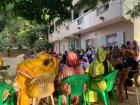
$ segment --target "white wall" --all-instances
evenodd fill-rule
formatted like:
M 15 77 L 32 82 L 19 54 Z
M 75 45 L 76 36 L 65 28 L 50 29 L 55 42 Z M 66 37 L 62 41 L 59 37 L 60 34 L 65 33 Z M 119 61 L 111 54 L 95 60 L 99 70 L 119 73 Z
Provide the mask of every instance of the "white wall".
M 90 33 L 85 33 L 81 35 L 81 49 L 87 50 L 86 49 L 86 40 L 93 39 L 97 39 L 95 40 L 94 41 L 94 45 L 92 47 L 94 46 L 95 48 L 95 46 L 98 47 L 99 47 L 99 42 L 100 38 L 96 36 L 96 32 L 88 32 Z M 96 42 L 95 43 L 95 41 L 96 41 Z
M 56 31 L 59 31 L 59 33 L 56 32 L 52 33 L 53 37 L 52 39 L 50 36 L 50 42 L 56 42 L 54 41 L 59 40 L 54 36 L 59 36 L 60 38 L 69 37 L 69 36 L 79 32 L 87 30 L 92 28 L 101 27 L 104 25 L 114 23 L 114 21 L 120 21 L 122 19 L 123 15 L 122 10 L 123 12 L 122 7 L 122 2 L 121 4 L 120 0 L 115 0 L 117 1 L 110 2 L 109 5 L 110 5 L 108 10 L 106 11 L 102 14 L 98 16 L 97 15 L 97 11 L 98 10 L 90 11 L 84 14 L 70 23 L 63 27 L 62 27 Z M 81 24 L 77 24 L 77 22 L 80 20 L 82 20 L 82 23 Z M 100 19 L 100 17 L 104 17 L 104 21 Z M 82 15 L 82 12 L 86 9 L 81 10 L 79 9 L 79 12 L 80 10 Z M 66 27 L 69 27 L 69 30 L 66 29 Z M 61 34 L 60 36 L 58 35 Z
M 138 43 L 140 47 L 140 20 L 136 20 L 134 23 L 134 33 L 135 37 L 134 35 L 134 41 L 135 39 Z
M 63 53 L 64 53 L 64 52 L 69 50 L 69 41 L 67 39 L 63 39 L 60 43 L 60 52 Z
M 134 39 L 134 24 L 130 22 L 126 21 L 121 21 L 123 22 L 120 22 L 107 26 L 103 28 L 101 28 L 97 30 L 95 31 L 97 31 L 97 35 L 108 35 L 118 32 L 123 32 L 121 31 L 125 32 L 125 39 L 126 41 L 130 41 Z
M 97 47 L 101 47 L 102 45 L 101 37 L 104 35 L 108 35 L 119 32 L 124 32 L 125 34 L 125 41 L 130 41 L 134 40 L 134 25 L 133 23 L 125 22 L 119 22 L 108 26 L 106 26 L 97 30 L 92 31 L 88 33 L 86 33 L 81 35 L 81 47 L 84 49 L 86 49 L 86 40 L 94 38 L 94 45 L 92 46 Z M 139 41 L 140 39 L 140 30 L 139 32 Z
M 69 50 L 69 44 L 67 39 L 64 39 L 58 42 L 55 42 L 54 45 L 54 51 L 58 53 L 59 53 L 60 50 L 60 53 L 64 53 L 64 52 Z
M 102 45 L 102 39 L 101 37 L 105 35 L 108 35 L 113 34 L 119 32 L 124 32 L 125 34 L 125 42 L 127 41 L 131 41 L 135 39 L 136 40 L 140 42 L 140 30 L 139 32 L 140 22 L 139 25 L 136 21 L 135 25 L 135 27 L 133 23 L 126 21 L 122 21 L 108 26 L 106 26 L 101 28 L 90 32 L 81 34 L 81 49 L 87 50 L 86 49 L 86 40 L 90 39 L 94 39 L 93 42 L 93 46 L 96 47 L 101 47 Z M 70 43 L 68 39 L 63 39 L 62 41 L 61 39 L 60 46 L 60 52 L 63 53 L 65 52 L 63 51 L 67 50 L 68 52 L 69 48 L 69 43 Z M 59 44 L 60 43 L 56 42 L 54 48 L 57 46 L 57 50 L 59 48 Z M 59 50 L 55 51 L 58 52 L 59 52 Z M 134 36 L 135 33 L 135 38 Z M 135 28 L 135 32 L 134 30 Z M 65 49 L 64 48 L 65 46 Z

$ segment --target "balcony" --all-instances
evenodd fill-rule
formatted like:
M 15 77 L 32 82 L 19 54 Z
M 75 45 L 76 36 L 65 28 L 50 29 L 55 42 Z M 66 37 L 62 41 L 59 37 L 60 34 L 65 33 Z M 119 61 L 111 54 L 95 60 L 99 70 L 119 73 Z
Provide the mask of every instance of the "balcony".
M 94 10 L 90 10 L 90 11 L 84 14 L 78 18 L 64 26 L 58 29 L 49 36 L 49 42 L 51 42 L 51 43 L 62 39 L 70 37 L 76 34 L 79 34 L 85 32 L 91 31 L 97 28 L 99 28 L 116 22 L 121 20 L 124 14 L 123 11 L 124 13 L 123 9 L 124 9 L 122 0 L 115 0 L 111 1 L 107 4 L 103 6 L 101 6 Z

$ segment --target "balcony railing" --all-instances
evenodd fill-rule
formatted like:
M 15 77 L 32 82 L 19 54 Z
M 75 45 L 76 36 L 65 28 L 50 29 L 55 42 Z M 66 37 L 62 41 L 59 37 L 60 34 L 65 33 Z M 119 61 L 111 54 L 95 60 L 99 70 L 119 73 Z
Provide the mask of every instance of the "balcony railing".
M 122 8 L 123 10 L 122 5 L 123 7 L 121 0 L 117 0 L 113 2 L 111 2 L 113 1 L 109 2 L 109 4 L 101 6 L 98 8 L 94 10 L 91 10 L 81 16 L 73 21 L 69 23 L 57 30 L 57 32 L 52 33 L 53 37 L 53 39 L 49 38 L 50 40 L 48 41 L 53 42 L 57 40 L 58 40 L 58 35 L 60 39 L 62 39 L 66 37 L 68 38 L 68 37 L 73 35 L 76 34 L 80 34 L 78 33 L 83 32 L 89 29 L 94 29 L 94 28 L 103 26 L 112 22 L 112 24 L 115 20 L 116 21 L 122 17 L 123 17 Z
M 101 15 L 102 14 L 109 9 L 109 4 L 107 2 L 107 4 L 102 6 L 98 8 L 97 9 L 97 16 Z
M 77 20 L 77 24 L 80 25 L 83 23 L 83 17 L 81 17 Z

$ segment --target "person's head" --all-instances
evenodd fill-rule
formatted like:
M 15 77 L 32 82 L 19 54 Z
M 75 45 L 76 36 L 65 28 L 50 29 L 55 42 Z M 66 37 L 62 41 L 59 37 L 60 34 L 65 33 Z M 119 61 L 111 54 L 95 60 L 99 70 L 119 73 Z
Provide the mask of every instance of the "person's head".
M 122 47 L 124 49 L 127 47 L 123 44 Z
M 53 52 L 52 56 L 56 58 L 59 58 L 59 55 L 55 52 Z
M 131 43 L 132 42 L 128 41 L 127 40 L 126 45 L 131 45 Z
M 126 46 L 129 50 L 131 47 L 131 42 L 129 41 L 126 42 Z
M 79 57 L 79 62 L 83 61 L 83 58 L 81 57 Z
M 75 66 L 79 65 L 79 62 L 77 54 L 73 52 L 68 52 L 66 60 L 66 64 L 71 67 L 75 67 Z
M 79 51 L 82 53 L 84 53 L 84 50 L 82 49 Z
M 87 57 L 83 57 L 83 59 L 81 59 L 85 62 L 88 62 L 88 58 Z
M 106 55 L 104 49 L 100 48 L 98 48 L 96 54 L 96 58 L 99 62 L 103 62 L 105 59 Z
M 109 50 L 112 50 L 113 47 L 111 46 L 109 46 Z
M 42 47 L 41 49 L 40 47 L 41 51 L 45 51 L 45 48 Z
M 104 49 L 107 47 L 103 46 L 101 47 Z
M 60 54 L 59 52 L 59 56 L 62 56 L 61 52 Z
M 66 54 L 69 52 L 65 51 L 65 55 Z
M 118 46 L 114 46 L 114 50 L 118 50 Z
M 49 52 L 51 54 L 55 51 L 52 49 L 50 49 Z
M 89 48 L 88 51 L 91 51 L 91 48 Z
M 132 40 L 132 45 L 135 47 L 139 46 L 138 45 L 136 40 L 134 40 L 133 42 Z
M 34 53 L 33 49 L 31 52 L 30 50 L 30 54 L 33 55 Z

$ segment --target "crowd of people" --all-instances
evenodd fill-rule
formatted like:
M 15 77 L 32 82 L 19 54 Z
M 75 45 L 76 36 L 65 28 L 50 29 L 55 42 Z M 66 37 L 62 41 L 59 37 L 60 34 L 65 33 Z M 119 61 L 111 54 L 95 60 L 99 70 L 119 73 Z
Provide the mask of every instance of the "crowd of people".
M 125 84 L 128 86 L 132 86 L 133 84 L 132 77 L 133 79 L 134 74 L 138 73 L 139 71 L 139 62 L 138 58 L 139 54 L 139 47 L 136 41 L 131 41 L 133 42 L 128 41 L 127 40 L 126 45 L 122 45 L 121 49 L 116 46 L 112 47 L 112 46 L 94 49 L 94 47 L 86 51 L 77 49 L 73 54 L 70 53 L 66 51 L 65 52 L 61 57 L 61 53 L 60 55 L 61 63 L 60 62 L 59 75 L 58 73 L 59 78 L 61 78 L 60 80 L 64 79 L 72 75 L 79 74 L 87 73 L 88 74 L 92 77 L 95 78 L 101 75 L 107 74 L 111 71 L 115 69 L 119 70 L 120 71 L 124 69 L 128 70 L 128 69 L 130 70 L 126 79 Z M 104 90 L 106 89 L 106 82 L 104 81 L 99 84 L 92 84 L 93 88 L 96 88 Z M 96 101 L 97 101 L 97 94 L 96 94 L 92 92 L 93 95 L 90 96 L 94 96 L 93 100 Z M 66 100 L 64 97 L 63 97 L 64 105 Z M 66 91 L 64 88 L 62 89 Z M 68 94 L 70 94 L 69 92 Z
M 139 48 L 136 41 L 131 42 L 127 41 L 126 45 L 122 45 L 121 49 L 116 46 L 112 47 L 113 46 L 99 48 L 95 49 L 94 47 L 92 48 L 87 49 L 87 51 L 77 49 L 77 50 L 73 52 L 69 52 L 65 51 L 64 55 L 53 52 L 53 50 L 46 51 L 42 50 L 39 54 L 35 55 L 35 53 L 31 52 L 29 57 L 25 57 L 26 59 L 19 65 L 18 66 L 17 71 L 16 82 L 20 85 L 21 89 L 18 96 L 18 104 L 22 105 L 28 105 L 29 103 L 29 97 L 27 92 L 25 89 L 25 83 L 26 79 L 30 78 L 30 79 L 34 77 L 42 74 L 49 73 L 48 71 L 52 72 L 57 74 L 55 81 L 55 86 L 53 89 L 55 88 L 55 93 L 57 93 L 58 84 L 62 82 L 62 81 L 70 76 L 76 75 L 79 74 L 89 74 L 92 78 L 96 79 L 97 76 L 99 80 L 105 74 L 107 74 L 116 69 L 121 71 L 125 68 L 130 69 L 130 72 L 128 73 L 128 77 L 125 82 L 127 86 L 132 86 L 133 84 L 132 77 L 133 79 L 134 74 L 139 72 L 138 69 L 138 64 L 139 66 L 138 60 L 139 52 Z M 91 84 L 92 88 L 97 88 L 103 90 L 107 88 L 106 84 L 106 80 L 96 84 Z M 69 84 L 65 84 L 60 87 L 60 88 L 63 93 L 69 95 L 71 92 Z M 95 101 L 93 102 L 97 101 L 97 93 L 93 92 L 90 92 L 90 95 L 94 97 L 92 99 Z M 66 99 L 65 95 L 62 95 L 62 104 L 65 105 L 66 103 Z M 78 103 L 79 99 L 79 97 L 73 97 L 72 100 L 76 103 Z M 28 102 L 26 101 L 25 103 L 24 98 L 27 98 Z M 86 91 L 86 84 L 84 87 L 84 91 Z M 32 96 L 34 92 L 35 91 L 33 91 Z M 30 93 L 31 95 L 31 90 Z
M 119 65 L 120 66 L 122 66 L 115 63 L 120 63 L 122 64 L 123 62 L 123 66 L 128 66 L 131 64 L 124 64 L 127 57 L 130 61 L 130 57 L 134 59 L 132 59 L 131 60 L 131 61 L 126 62 L 128 63 L 132 63 L 130 62 L 133 60 L 133 62 L 139 62 L 138 55 L 139 57 L 139 48 L 136 41 L 133 41 L 132 44 L 129 40 L 128 42 L 127 40 L 126 45 L 122 45 L 121 49 L 120 47 L 119 49 L 118 46 L 111 47 L 113 46 L 105 47 L 101 47 L 105 50 L 106 56 L 107 54 L 106 59 L 108 59 L 111 63 L 112 65 L 117 67 L 117 69 Z M 96 60 L 96 50 L 94 47 L 92 48 L 87 49 L 87 51 L 77 49 L 75 52 L 77 55 L 81 65 L 84 69 L 86 69 L 88 65 L 92 62 Z M 66 65 L 66 58 L 68 53 L 66 50 L 65 52 L 62 56 L 62 54 L 58 54 L 61 56 L 59 56 L 61 60 L 61 65 L 62 67 L 65 63 Z M 120 67 L 118 68 L 121 69 Z M 129 56 L 130 54 L 131 56 Z

